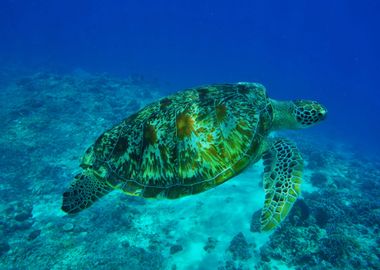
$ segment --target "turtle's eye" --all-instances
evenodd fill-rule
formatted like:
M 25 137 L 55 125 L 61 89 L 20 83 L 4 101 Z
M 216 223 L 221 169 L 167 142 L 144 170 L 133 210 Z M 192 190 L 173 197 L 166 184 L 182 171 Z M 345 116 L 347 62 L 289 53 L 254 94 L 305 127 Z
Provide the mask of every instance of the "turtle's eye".
M 293 102 L 295 106 L 295 110 L 294 111 L 296 119 L 298 123 L 305 127 L 310 126 L 319 122 L 325 119 L 327 114 L 327 111 L 325 107 L 318 103 L 314 101 L 304 100 L 297 100 L 293 101 Z

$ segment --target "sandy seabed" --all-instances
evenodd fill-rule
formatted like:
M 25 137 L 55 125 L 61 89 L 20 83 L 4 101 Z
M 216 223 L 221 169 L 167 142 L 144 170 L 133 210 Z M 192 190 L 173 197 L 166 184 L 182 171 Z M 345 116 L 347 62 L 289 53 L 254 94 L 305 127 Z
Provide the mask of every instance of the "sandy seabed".
M 380 159 L 367 158 L 330 138 L 316 140 L 302 132 L 285 134 L 295 141 L 303 154 L 306 164 L 302 195 L 281 227 L 271 233 L 259 233 L 257 224 L 264 197 L 261 180 L 263 169 L 262 163 L 256 164 L 223 185 L 201 194 L 176 200 L 148 200 L 128 196 L 116 191 L 106 196 L 89 209 L 71 217 L 60 210 L 62 193 L 79 170 L 80 158 L 84 152 L 103 131 L 162 95 L 161 87 L 138 76 L 120 79 L 104 75 L 95 75 L 81 71 L 70 74 L 57 74 L 42 72 L 31 75 L 4 79 L 0 85 L 0 133 L 0 269 L 9 269 L 226 269 L 380 269 L 379 227 L 380 221 Z

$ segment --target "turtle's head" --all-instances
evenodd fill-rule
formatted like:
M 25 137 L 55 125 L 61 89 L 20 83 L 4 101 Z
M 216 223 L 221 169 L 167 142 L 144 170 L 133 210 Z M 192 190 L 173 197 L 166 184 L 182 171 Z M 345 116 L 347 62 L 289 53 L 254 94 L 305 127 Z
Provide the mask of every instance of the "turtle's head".
M 320 122 L 326 118 L 327 114 L 327 110 L 324 106 L 319 103 L 315 101 L 305 100 L 296 100 L 292 101 L 294 105 L 293 117 L 295 118 L 297 125 L 298 123 L 299 128 L 305 128 L 311 126 Z
M 324 106 L 319 103 L 315 101 L 305 100 L 294 100 L 292 101 L 272 101 L 272 103 L 274 110 L 273 127 L 276 129 L 301 129 L 309 127 L 314 125 L 320 122 L 326 118 L 327 114 L 327 110 Z

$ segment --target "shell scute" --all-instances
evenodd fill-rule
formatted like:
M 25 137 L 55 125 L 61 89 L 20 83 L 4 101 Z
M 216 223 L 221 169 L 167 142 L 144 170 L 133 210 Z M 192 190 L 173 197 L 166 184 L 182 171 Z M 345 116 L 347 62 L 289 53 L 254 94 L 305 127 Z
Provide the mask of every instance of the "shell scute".
M 269 102 L 265 92 L 265 88 L 258 84 L 240 83 L 242 84 L 223 84 L 206 86 L 187 90 L 152 103 L 104 134 L 94 145 L 94 151 L 97 158 L 106 161 L 113 173 L 113 177 L 119 181 L 119 187 L 129 194 L 147 197 L 160 197 L 175 198 L 204 191 L 222 183 L 244 170 L 256 156 L 260 147 L 262 139 L 266 136 L 271 120 L 271 116 L 267 109 Z

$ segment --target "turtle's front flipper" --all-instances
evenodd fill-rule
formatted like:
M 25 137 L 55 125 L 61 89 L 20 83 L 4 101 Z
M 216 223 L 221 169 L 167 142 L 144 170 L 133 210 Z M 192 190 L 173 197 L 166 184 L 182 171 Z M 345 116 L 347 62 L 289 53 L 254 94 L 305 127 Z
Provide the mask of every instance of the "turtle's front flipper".
M 281 223 L 288 214 L 297 198 L 300 194 L 300 188 L 303 165 L 303 160 L 296 146 L 291 142 L 285 139 L 275 139 L 269 146 L 263 157 L 265 169 L 264 176 L 265 201 L 261 216 L 261 231 L 270 231 Z
M 62 210 L 70 214 L 73 214 L 81 211 L 87 208 L 93 204 L 97 200 L 103 196 L 111 191 L 112 189 L 106 182 L 99 179 L 92 173 L 85 170 L 83 173 L 77 175 L 67 191 L 63 193 L 63 197 Z

